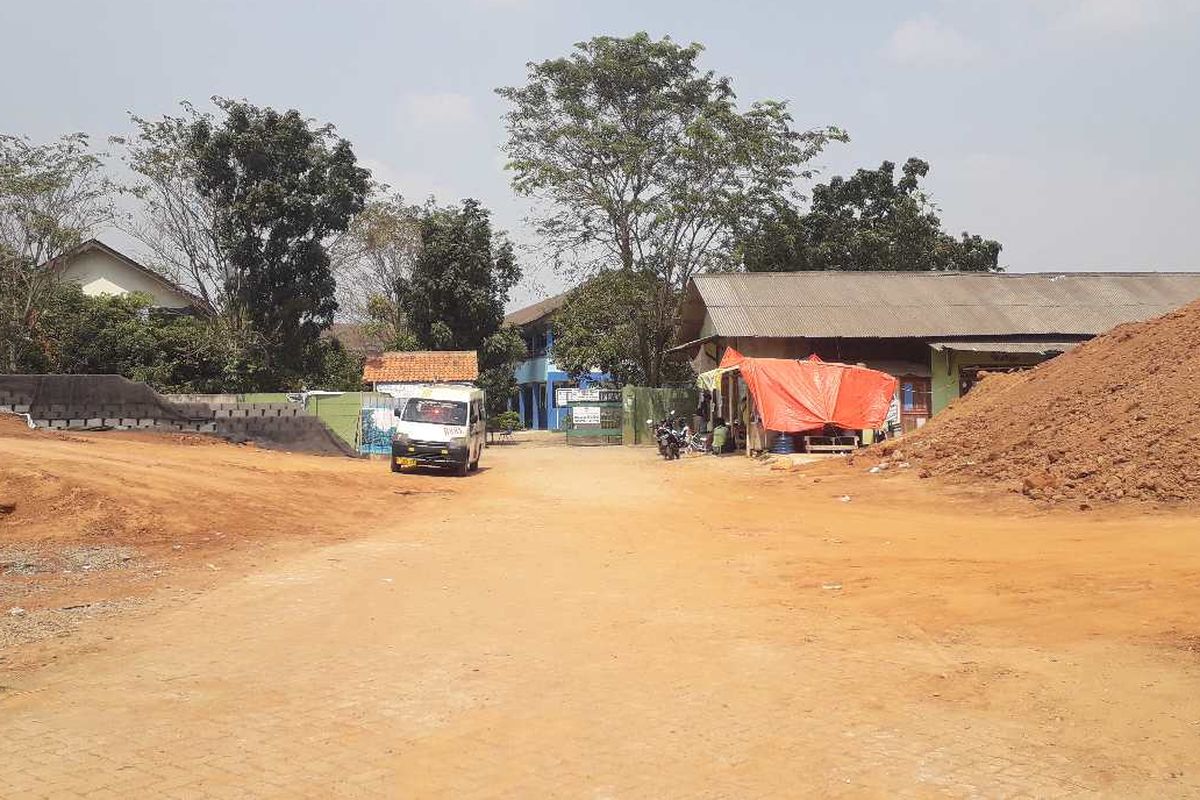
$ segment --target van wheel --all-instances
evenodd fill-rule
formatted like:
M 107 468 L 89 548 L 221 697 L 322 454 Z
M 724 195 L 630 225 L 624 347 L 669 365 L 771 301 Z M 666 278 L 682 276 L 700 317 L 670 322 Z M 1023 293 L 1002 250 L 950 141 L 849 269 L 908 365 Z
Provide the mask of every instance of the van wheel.
M 467 475 L 469 471 L 470 467 L 470 463 L 465 461 L 455 467 L 455 475 L 462 477 Z
M 477 459 L 472 461 L 469 466 L 469 470 L 473 472 L 478 470 L 479 466 L 479 460 Z

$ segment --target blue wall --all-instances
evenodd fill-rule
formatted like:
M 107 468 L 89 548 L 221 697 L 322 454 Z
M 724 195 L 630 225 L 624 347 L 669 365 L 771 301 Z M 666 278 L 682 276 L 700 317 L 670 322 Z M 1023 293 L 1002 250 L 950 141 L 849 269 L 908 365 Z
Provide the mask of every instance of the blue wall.
M 560 429 L 565 421 L 569 410 L 555 406 L 555 389 L 570 382 L 568 375 L 553 364 L 552 355 L 528 358 L 516 367 L 514 373 L 519 386 L 518 398 L 509 402 L 509 408 L 518 411 L 527 427 L 534 429 Z M 606 373 L 594 372 L 588 375 L 589 381 L 600 381 L 609 379 Z M 548 354 L 553 346 L 553 332 L 551 328 L 546 334 Z

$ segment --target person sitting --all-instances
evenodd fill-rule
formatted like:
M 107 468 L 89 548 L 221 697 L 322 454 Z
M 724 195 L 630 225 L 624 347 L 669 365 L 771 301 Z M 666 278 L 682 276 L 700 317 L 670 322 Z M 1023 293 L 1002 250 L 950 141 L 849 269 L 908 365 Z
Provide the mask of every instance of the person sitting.
M 729 429 L 722 417 L 717 417 L 714 421 L 714 425 L 712 433 L 711 452 L 715 455 L 719 455 L 725 451 L 729 438 Z

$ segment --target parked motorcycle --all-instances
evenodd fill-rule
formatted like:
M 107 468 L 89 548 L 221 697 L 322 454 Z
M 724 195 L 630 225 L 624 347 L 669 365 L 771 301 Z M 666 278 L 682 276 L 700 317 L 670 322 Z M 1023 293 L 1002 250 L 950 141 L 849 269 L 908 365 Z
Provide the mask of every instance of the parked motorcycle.
M 670 416 L 656 424 L 650 419 L 645 420 L 651 429 L 659 450 L 659 454 L 666 460 L 672 460 L 680 458 L 681 449 L 686 445 L 687 440 L 686 427 L 682 431 L 676 427 L 673 410 Z

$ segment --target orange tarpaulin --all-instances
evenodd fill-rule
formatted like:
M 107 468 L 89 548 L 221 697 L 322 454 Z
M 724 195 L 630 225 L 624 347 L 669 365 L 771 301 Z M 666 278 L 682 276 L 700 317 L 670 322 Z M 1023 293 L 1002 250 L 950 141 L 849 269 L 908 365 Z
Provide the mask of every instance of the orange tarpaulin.
M 756 403 L 764 428 L 775 431 L 796 432 L 819 429 L 829 423 L 845 429 L 864 430 L 879 428 L 885 420 L 898 383 L 894 377 L 871 369 L 821 361 L 744 357 L 729 348 L 720 366 L 738 366 Z

